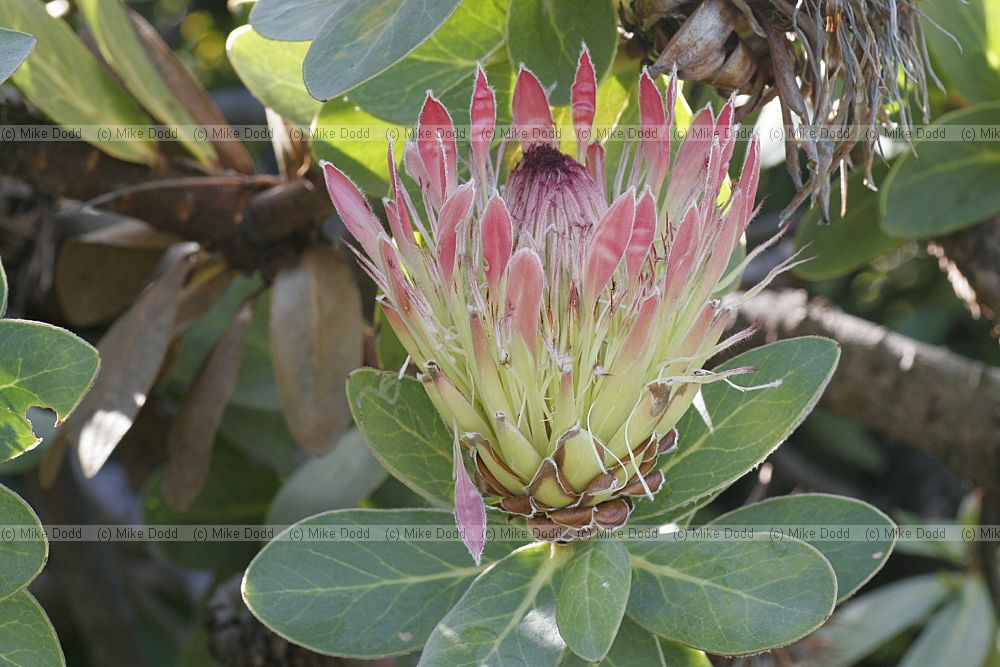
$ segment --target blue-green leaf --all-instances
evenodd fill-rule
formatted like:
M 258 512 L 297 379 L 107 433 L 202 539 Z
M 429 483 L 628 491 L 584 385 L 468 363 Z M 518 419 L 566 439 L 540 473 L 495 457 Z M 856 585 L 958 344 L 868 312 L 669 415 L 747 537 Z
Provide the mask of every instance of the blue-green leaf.
M 371 369 L 361 369 L 351 374 L 347 384 L 347 391 L 354 420 L 372 451 L 386 469 L 414 491 L 432 503 L 448 507 L 452 503 L 453 485 L 452 438 L 419 381 L 408 377 L 399 378 L 396 373 L 378 371 Z
M 703 387 L 704 401 L 715 428 L 710 431 L 701 418 L 692 410 L 678 423 L 678 449 L 663 458 L 665 485 L 653 501 L 640 501 L 633 516 L 632 523 L 672 520 L 686 506 L 727 486 L 756 466 L 787 438 L 815 405 L 836 368 L 840 353 L 838 343 L 819 337 L 804 337 L 780 341 L 743 353 L 720 366 L 718 370 L 752 365 L 759 370 L 734 379 L 739 385 L 752 386 L 781 380 L 781 386 L 744 392 L 737 391 L 720 382 Z
M 643 628 L 626 616 L 622 621 L 618 634 L 612 647 L 606 658 L 600 663 L 600 667 L 711 667 L 711 663 L 704 652 L 660 638 Z
M 27 57 L 37 41 L 31 35 L 21 32 L 0 28 L 0 84 L 6 81 L 18 68 Z
M 312 515 L 327 511 L 354 507 L 385 481 L 389 474 L 374 457 L 357 429 L 350 429 L 339 441 L 333 450 L 319 457 L 310 457 L 286 480 L 272 502 L 267 517 L 267 525 L 288 525 Z
M 1 320 L 0 325 L 0 435 L 0 462 L 14 458 L 35 446 L 39 441 L 25 415 L 29 407 L 43 407 L 52 409 L 60 420 L 65 420 L 77 405 L 94 380 L 99 366 L 98 353 L 92 346 L 68 331 L 43 323 L 18 320 Z
M 338 5 L 344 4 L 344 0 L 258 0 L 250 12 L 250 21 L 254 29 L 262 35 L 272 40 L 297 41 L 314 39 L 327 18 L 337 9 Z
M 295 524 L 266 546 L 248 567 L 244 580 L 244 598 L 254 615 L 279 635 L 319 653 L 362 658 L 372 658 L 410 653 L 421 647 L 438 621 L 454 606 L 474 578 L 492 562 L 508 554 L 517 543 L 494 541 L 487 543 L 483 565 L 476 566 L 459 538 L 410 541 L 403 534 L 398 542 L 349 537 L 338 532 L 343 527 L 357 531 L 384 530 L 386 526 L 435 528 L 454 525 L 454 517 L 448 512 L 434 510 L 348 510 L 323 513 Z M 331 539 L 322 539 L 325 530 L 335 531 Z
M 48 543 L 44 536 L 39 519 L 24 500 L 4 486 L 0 485 L 0 530 L 4 531 L 0 543 L 0 599 L 13 594 L 25 587 L 40 573 L 48 557 Z
M 936 61 L 940 66 L 937 71 L 970 103 L 982 102 L 995 100 L 1000 89 L 1000 6 L 993 0 L 966 0 L 957 3 L 952 0 L 922 0 L 919 9 L 925 17 L 924 33 Z
M 628 546 L 632 557 L 633 583 L 627 613 L 642 626 L 660 636 L 713 653 L 728 655 L 754 653 L 791 643 L 818 628 L 832 612 L 836 599 L 836 580 L 831 566 L 814 547 L 796 540 L 770 541 L 764 534 L 741 540 L 681 542 L 659 541 L 633 542 Z
M 981 134 L 993 131 L 1000 123 L 1000 101 L 980 104 L 944 115 L 932 127 L 963 126 L 963 141 L 932 139 L 914 142 L 914 152 L 902 155 L 894 164 L 881 190 L 879 203 L 882 229 L 890 235 L 901 238 L 926 238 L 941 235 L 979 223 L 1000 212 L 1000 189 L 995 186 L 1000 180 L 1000 136 Z M 975 133 L 975 140 L 969 140 L 965 133 Z M 958 128 L 950 128 L 951 133 L 959 132 Z
M 311 95 L 321 101 L 333 98 L 370 79 L 407 55 L 431 36 L 435 31 L 457 8 L 459 0 L 385 0 L 377 3 L 346 2 L 338 3 L 316 36 L 306 56 L 303 66 L 305 84 Z
M 440 622 L 429 637 L 419 663 L 419 667 L 478 667 L 484 665 L 530 665 L 534 667 L 556 666 L 566 647 L 557 627 L 555 581 L 561 568 L 565 567 L 570 557 L 569 547 L 546 543 L 537 543 L 519 549 L 491 567 L 474 581 L 465 594 Z
M 631 571 L 628 551 L 621 541 L 614 539 L 602 539 L 573 545 L 572 558 L 564 569 L 558 589 L 556 618 L 559 631 L 568 646 L 576 655 L 597 663 L 608 653 L 614 641 L 624 614 L 631 582 Z
M 895 526 L 890 519 L 874 507 L 856 499 L 824 494 L 803 494 L 773 498 L 729 512 L 711 522 L 711 526 L 751 526 L 764 533 L 769 526 L 783 528 L 791 526 L 815 527 L 811 533 L 793 536 L 806 542 L 820 551 L 834 569 L 838 585 L 838 602 L 848 598 L 881 569 L 889 557 L 895 542 Z M 838 530 L 838 526 L 853 526 L 850 540 L 838 537 L 823 539 L 824 534 L 830 536 L 832 531 Z M 877 532 L 873 535 L 859 533 L 861 525 Z
M 26 591 L 21 591 L 0 601 L 0 663 L 8 667 L 52 667 L 65 666 L 65 659 L 53 626 L 42 608 L 31 594 Z
M 505 86 L 501 76 L 494 76 L 495 53 L 502 50 L 505 36 L 504 27 L 507 10 L 507 0 L 479 0 L 474 3 L 463 3 L 433 35 L 405 58 L 367 82 L 347 92 L 351 101 L 375 116 L 405 126 L 413 125 L 429 89 L 449 109 L 456 124 L 468 124 L 468 112 L 478 62 L 485 62 L 491 85 L 498 88 L 497 110 L 502 116 L 509 106 L 509 85 Z
M 819 654 L 824 667 L 850 667 L 905 630 L 921 622 L 954 593 L 954 588 L 947 578 L 938 574 L 928 574 L 909 578 L 886 585 L 858 597 L 844 605 L 816 635 L 821 648 Z
M 900 663 L 900 667 L 938 667 L 943 664 L 955 667 L 977 667 L 981 665 L 989 653 L 997 635 L 995 618 L 989 592 L 982 580 L 974 576 L 968 576 L 964 581 L 958 598 L 937 613 Z
M 869 189 L 863 183 L 865 173 L 858 171 L 849 178 L 847 208 L 844 215 L 840 216 L 841 204 L 840 189 L 835 187 L 830 201 L 831 219 L 829 224 L 819 224 L 820 208 L 816 207 L 809 210 L 798 225 L 795 237 L 795 245 L 797 249 L 805 248 L 805 255 L 813 258 L 794 268 L 793 272 L 799 276 L 811 281 L 828 279 L 844 275 L 899 246 L 905 241 L 888 235 L 879 227 L 878 193 Z M 872 170 L 876 183 L 882 183 L 888 170 L 880 165 Z

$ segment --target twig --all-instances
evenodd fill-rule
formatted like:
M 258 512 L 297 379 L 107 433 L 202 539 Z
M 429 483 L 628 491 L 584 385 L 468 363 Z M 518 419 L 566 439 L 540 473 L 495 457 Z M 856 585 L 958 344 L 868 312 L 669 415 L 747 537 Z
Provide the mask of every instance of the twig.
M 819 300 L 809 300 L 803 290 L 766 291 L 740 308 L 740 323 L 760 322 L 768 340 L 805 335 L 819 335 L 833 338 L 842 345 L 840 364 L 820 404 L 885 436 L 934 455 L 981 488 L 991 500 L 1000 496 L 1000 369 L 973 361 L 940 347 L 922 343 L 843 312 Z
M 165 162 L 152 166 L 115 160 L 83 141 L 59 142 L 13 142 L 0 151 L 0 174 L 25 182 L 49 196 L 79 200 L 127 215 L 223 254 L 235 268 L 268 274 L 294 259 L 312 229 L 333 211 L 317 173 L 315 182 L 305 177 L 283 183 L 272 175 L 246 176 L 225 172 L 205 174 L 200 168 L 180 161 Z M 4 108 L 5 122 L 16 124 L 47 122 L 19 104 L 8 103 Z
M 64 213 L 75 213 L 86 208 L 97 207 L 125 196 L 161 189 L 173 189 L 197 187 L 243 186 L 256 187 L 262 185 L 270 187 L 276 185 L 282 181 L 278 178 L 270 175 L 235 175 L 233 176 L 200 176 L 180 177 L 160 179 L 123 187 L 93 198 L 82 203 L 78 206 L 67 209 Z

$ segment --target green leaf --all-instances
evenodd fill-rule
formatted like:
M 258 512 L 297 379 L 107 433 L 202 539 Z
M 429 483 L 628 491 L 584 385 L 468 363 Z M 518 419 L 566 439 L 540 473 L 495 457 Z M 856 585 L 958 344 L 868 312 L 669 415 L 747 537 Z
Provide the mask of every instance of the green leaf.
M 5 531 L 0 542 L 0 600 L 26 587 L 41 571 L 48 557 L 48 543 L 43 534 L 41 523 L 29 505 L 16 494 L 0 484 L 0 530 Z
M 338 98 L 323 105 L 315 124 L 318 131 L 311 141 L 311 149 L 315 158 L 329 161 L 347 173 L 366 192 L 375 197 L 384 196 L 388 191 L 389 176 L 387 158 L 387 146 L 390 133 L 394 138 L 394 153 L 398 162 L 402 160 L 405 134 L 402 127 L 389 124 L 350 103 Z M 374 128 L 384 128 L 381 134 Z
M 468 113 L 478 61 L 487 63 L 487 75 L 493 85 L 497 84 L 490 75 L 494 54 L 502 48 L 505 36 L 504 27 L 507 11 L 507 0 L 480 0 L 474 3 L 463 3 L 435 33 L 408 56 L 369 81 L 348 92 L 350 100 L 375 116 L 409 127 L 415 121 L 429 89 L 450 111 L 456 124 L 468 124 Z M 509 105 L 509 95 L 504 99 L 502 95 L 497 101 L 497 109 L 504 112 Z
M 215 162 L 219 157 L 211 143 L 196 139 L 191 131 L 180 127 L 196 124 L 185 107 L 165 82 L 149 57 L 125 9 L 119 0 L 80 0 L 78 7 L 85 18 L 100 51 L 105 60 L 119 76 L 128 90 L 156 118 L 165 125 L 178 129 L 178 136 L 189 152 L 200 161 L 207 164 Z
M 878 212 L 878 193 L 864 186 L 864 172 L 858 171 L 849 178 L 847 209 L 845 215 L 841 217 L 840 188 L 834 188 L 830 203 L 831 217 L 830 224 L 819 224 L 820 209 L 816 207 L 809 210 L 798 225 L 795 240 L 796 249 L 805 248 L 805 255 L 813 258 L 809 261 L 794 268 L 793 272 L 804 279 L 812 281 L 828 279 L 847 274 L 902 244 L 903 240 L 889 236 L 879 227 Z M 889 169 L 880 164 L 872 171 L 876 183 L 882 183 Z
M 389 324 L 380 305 L 376 303 L 374 318 L 374 322 L 377 329 L 376 350 L 376 357 L 378 365 L 383 370 L 398 370 L 408 363 L 409 356 L 395 332 Z
M 979 667 L 988 655 L 996 635 L 995 619 L 989 593 L 984 582 L 977 577 L 969 576 L 964 581 L 958 599 L 946 606 L 935 615 L 919 638 L 912 646 L 902 661 L 899 667 L 938 667 L 943 664 L 955 667 Z
M 660 639 L 660 664 L 664 667 L 711 667 L 712 664 L 707 655 L 702 651 L 671 641 Z
M 343 4 L 343 0 L 258 0 L 250 14 L 250 21 L 256 31 L 269 39 L 291 41 L 311 40 L 315 38 L 326 19 L 336 10 L 337 6 Z
M 668 542 L 664 541 L 633 542 L 629 546 L 632 557 L 633 584 L 627 612 L 638 623 L 655 634 L 713 653 L 728 655 L 755 653 L 787 644 L 804 636 L 819 627 L 832 612 L 836 598 L 836 580 L 831 566 L 814 547 L 796 540 L 773 542 L 763 535 L 755 535 L 752 539 L 729 541 Z
M 452 437 L 424 390 L 420 382 L 410 377 L 399 378 L 396 373 L 362 369 L 351 374 L 346 386 L 354 420 L 375 456 L 388 471 L 414 491 L 432 503 L 442 506 L 450 506 L 453 495 Z
M 977 133 L 975 142 L 933 139 L 914 142 L 914 153 L 907 152 L 895 162 L 882 188 L 879 202 L 882 229 L 890 235 L 902 238 L 926 238 L 941 235 L 976 224 L 1000 212 L 1000 188 L 995 187 L 1000 178 L 1000 138 L 993 136 L 988 138 L 980 135 L 980 127 L 970 128 Z M 975 126 L 1000 126 L 1000 101 L 980 104 L 944 115 L 934 123 L 933 127 L 952 125 Z
M 556 617 L 559 632 L 571 650 L 580 657 L 595 662 L 600 661 L 609 651 L 614 641 L 624 614 L 631 582 L 631 573 L 628 550 L 621 541 L 614 539 L 603 539 L 574 545 L 571 559 L 563 571 L 558 589 Z
M 953 593 L 953 587 L 945 577 L 938 574 L 928 574 L 909 578 L 880 587 L 873 591 L 860 596 L 841 607 L 831 620 L 815 635 L 821 647 L 819 656 L 826 667 L 850 667 L 905 630 L 923 621 Z
M 947 0 L 923 0 L 920 5 L 920 13 L 925 16 L 924 34 L 936 61 L 941 66 L 936 69 L 953 85 L 947 88 L 950 93 L 954 87 L 970 103 L 982 102 L 995 100 L 1000 89 L 1000 7 L 992 0 L 968 0 L 958 3 Z
M 31 35 L 16 31 L 0 28 L 0 84 L 4 83 L 18 68 L 34 47 L 36 40 Z
M 327 511 L 354 507 L 382 484 L 388 474 L 371 453 L 359 431 L 353 428 L 343 436 L 332 451 L 322 456 L 308 459 L 287 479 L 274 499 L 268 512 L 266 523 L 270 525 L 288 525 L 312 515 Z
M 303 73 L 307 89 L 313 97 L 322 100 L 331 99 L 372 78 L 407 55 L 431 36 L 440 25 L 454 12 L 460 0 L 385 0 L 378 3 L 339 2 L 316 36 L 304 60 Z
M 709 525 L 760 527 L 760 533 L 768 526 L 784 527 L 791 526 L 816 526 L 811 534 L 792 536 L 817 548 L 830 563 L 837 577 L 838 591 L 838 603 L 851 596 L 880 570 L 887 560 L 895 543 L 895 526 L 889 518 L 874 507 L 856 499 L 824 494 L 802 494 L 768 499 L 730 512 L 712 521 Z M 874 539 L 869 542 L 867 531 L 862 542 L 860 528 L 854 528 L 851 536 L 858 540 L 837 538 L 827 533 L 832 539 L 824 540 L 820 527 L 828 531 L 836 530 L 838 526 L 869 526 L 878 531 Z
M 283 477 L 290 475 L 297 467 L 297 458 L 301 451 L 288 429 L 282 412 L 274 410 L 258 410 L 229 404 L 226 409 L 219 430 L 220 439 L 235 449 L 244 453 L 251 459 L 265 463 Z
M 615 5 L 611 0 L 594 0 L 584 3 L 569 3 L 552 0 L 510 0 L 507 22 L 507 43 L 511 63 L 522 63 L 536 75 L 545 87 L 556 85 L 549 97 L 554 105 L 567 105 L 570 101 L 570 92 L 582 46 L 588 46 L 598 80 L 606 73 L 614 57 L 618 38 Z
M 32 430 L 36 438 L 40 439 L 39 444 L 13 459 L 0 463 L 0 478 L 19 475 L 37 468 L 54 443 L 56 431 L 56 416 L 49 410 L 42 408 L 32 407 L 26 413 L 27 419 L 31 422 Z
M 77 405 L 94 380 L 100 363 L 97 351 L 92 346 L 68 331 L 43 323 L 18 320 L 1 320 L 0 325 L 0 435 L 0 462 L 16 457 L 33 447 L 39 442 L 25 416 L 26 411 L 33 406 L 51 408 L 60 420 L 65 420 Z
M 282 408 L 271 363 L 269 328 L 270 290 L 262 294 L 255 305 L 253 320 L 245 337 L 241 365 L 236 387 L 230 399 L 230 404 L 259 411 L 280 412 Z M 179 393 L 183 393 L 194 379 L 205 358 L 226 329 L 242 302 L 253 292 L 261 288 L 262 283 L 257 279 L 238 277 L 232 281 L 223 296 L 219 298 L 202 318 L 195 322 L 184 336 L 181 347 L 170 370 L 170 379 Z
M 13 82 L 23 94 L 47 116 L 62 126 L 69 127 L 84 125 L 151 125 L 151 120 L 133 99 L 100 64 L 66 22 L 48 15 L 44 4 L 34 0 L 4 0 L 4 23 L 8 27 L 34 35 L 38 42 L 33 52 L 12 77 Z M 101 150 L 114 157 L 132 162 L 151 163 L 157 159 L 158 151 L 154 142 L 129 140 L 104 142 L 85 139 Z
M 26 591 L 22 591 L 0 601 L 0 663 L 8 667 L 44 667 L 65 666 L 65 659 L 53 626 L 42 608 L 31 594 Z
M 143 491 L 143 522 L 152 525 L 257 525 L 262 523 L 270 501 L 279 487 L 279 480 L 270 470 L 254 464 L 238 454 L 223 447 L 216 447 L 203 489 L 188 510 L 174 513 L 167 506 L 161 491 L 162 474 L 154 475 Z M 172 540 L 167 537 L 156 544 L 172 560 L 186 567 L 197 569 L 209 569 L 226 575 L 240 570 L 256 555 L 259 543 L 240 534 L 241 541 L 221 541 L 197 542 Z
M 898 508 L 894 513 L 894 517 L 900 525 L 910 529 L 909 534 L 914 535 L 919 530 L 923 535 L 918 539 L 902 539 L 897 546 L 897 550 L 901 553 L 908 555 L 945 561 L 959 567 L 967 566 L 969 559 L 969 544 L 965 542 L 948 540 L 943 534 L 939 537 L 937 533 L 929 524 L 941 524 L 956 525 L 953 519 L 932 519 L 926 520 L 918 514 L 911 513 Z
M 555 578 L 570 558 L 571 548 L 549 543 L 537 543 L 519 549 L 491 567 L 473 582 L 461 599 L 440 622 L 429 637 L 419 664 L 423 667 L 456 667 L 488 665 L 529 665 L 533 667 L 556 666 L 566 646 L 557 629 Z
M 622 621 L 620 629 L 613 645 L 606 658 L 600 663 L 600 667 L 711 667 L 711 663 L 704 653 L 686 646 L 659 638 L 643 628 L 626 616 Z
M 879 440 L 859 423 L 818 407 L 809 416 L 797 430 L 797 444 L 802 447 L 802 452 L 829 466 L 840 466 L 853 468 L 860 472 L 878 475 L 884 474 L 888 465 L 888 458 Z
M 705 404 L 714 424 L 714 430 L 710 432 L 696 411 L 690 410 L 678 425 L 678 449 L 664 457 L 665 485 L 653 501 L 637 503 L 632 523 L 653 522 L 680 515 L 678 511 L 694 501 L 726 487 L 760 463 L 789 436 L 815 405 L 833 374 L 840 355 L 839 346 L 835 341 L 818 337 L 802 337 L 775 342 L 743 353 L 721 365 L 718 370 L 754 365 L 758 370 L 735 378 L 735 382 L 743 386 L 753 386 L 781 380 L 781 386 L 744 392 L 737 391 L 721 382 L 707 385 L 702 390 Z
M 372 658 L 404 654 L 420 648 L 436 624 L 460 598 L 474 577 L 486 568 L 486 564 L 506 555 L 515 545 L 509 542 L 488 541 L 483 565 L 477 567 L 459 539 L 408 541 L 405 534 L 399 542 L 347 538 L 339 533 L 329 539 L 321 539 L 323 527 L 355 527 L 358 531 L 383 526 L 454 526 L 454 517 L 444 510 L 405 510 L 346 510 L 323 513 L 296 524 L 269 543 L 251 563 L 243 580 L 244 599 L 255 616 L 276 634 L 316 652 L 358 658 Z
M 309 125 L 321 107 L 321 103 L 311 97 L 306 90 L 302 75 L 302 64 L 309 46 L 308 42 L 283 42 L 266 39 L 248 26 L 241 26 L 231 33 L 227 41 L 227 53 L 234 70 L 248 89 L 263 105 L 272 109 L 290 122 L 301 125 Z

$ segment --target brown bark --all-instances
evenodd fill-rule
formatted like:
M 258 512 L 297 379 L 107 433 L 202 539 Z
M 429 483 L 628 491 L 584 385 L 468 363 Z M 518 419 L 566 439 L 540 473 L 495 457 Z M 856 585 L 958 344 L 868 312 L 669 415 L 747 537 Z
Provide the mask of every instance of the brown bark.
M 768 339 L 810 335 L 826 336 L 837 340 L 843 349 L 840 364 L 820 404 L 883 435 L 932 454 L 984 490 L 991 498 L 1000 498 L 1000 368 L 964 358 L 941 347 L 921 343 L 844 312 L 817 299 L 809 300 L 804 290 L 776 290 L 763 293 L 740 308 L 741 323 L 760 322 Z
M 227 667 L 345 667 L 355 662 L 311 652 L 276 635 L 257 620 L 243 603 L 240 591 L 241 577 L 237 576 L 220 584 L 209 602 L 205 624 L 209 634 L 210 649 L 216 659 Z

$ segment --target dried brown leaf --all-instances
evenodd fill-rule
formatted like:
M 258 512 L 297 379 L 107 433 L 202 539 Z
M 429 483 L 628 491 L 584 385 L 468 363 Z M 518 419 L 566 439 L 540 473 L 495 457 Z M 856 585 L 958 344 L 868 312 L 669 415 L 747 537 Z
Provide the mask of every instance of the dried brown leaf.
M 156 30 L 137 12 L 130 10 L 129 15 L 150 59 L 172 92 L 183 105 L 196 123 L 207 126 L 228 126 L 226 119 L 203 86 L 174 53 L 172 49 L 165 43 Z M 212 142 L 218 152 L 221 163 L 241 173 L 250 174 L 254 173 L 254 165 L 252 157 L 244 145 L 236 139 L 213 139 Z
M 78 327 L 89 327 L 109 322 L 122 313 L 134 302 L 153 275 L 167 248 L 178 240 L 175 236 L 160 232 L 141 222 L 107 214 L 118 221 L 108 226 L 67 240 L 60 249 L 55 268 L 54 291 L 61 310 L 71 324 Z
M 360 293 L 347 263 L 328 245 L 311 247 L 304 252 L 300 265 L 279 272 L 273 287 L 270 318 L 270 333 L 272 361 L 279 392 L 289 429 L 301 447 L 319 455 L 331 449 L 351 422 L 345 389 L 347 375 L 362 363 L 363 329 Z
M 271 131 L 272 145 L 278 165 L 279 173 L 284 180 L 291 180 L 305 175 L 311 163 L 311 152 L 309 143 L 303 132 L 296 128 L 287 124 L 279 114 L 269 109 L 265 109 L 268 125 Z
M 253 318 L 253 310 L 258 294 L 256 293 L 246 299 L 221 337 L 214 346 L 185 395 L 178 412 L 167 434 L 168 466 L 162 482 L 162 493 L 168 507 L 175 512 L 187 511 L 203 487 L 208 474 L 217 433 L 228 401 L 235 387 L 240 368 L 245 337 Z
M 153 282 L 129 310 L 113 324 L 98 345 L 102 360 L 102 368 L 91 390 L 63 427 L 71 435 L 78 435 L 78 455 L 83 472 L 87 478 L 96 475 L 130 427 L 155 382 L 173 337 L 174 323 L 179 295 L 193 262 L 188 254 L 173 262 L 159 278 Z

